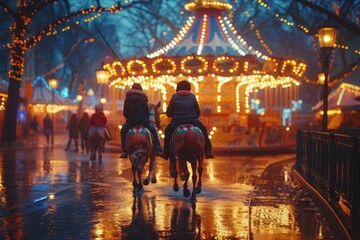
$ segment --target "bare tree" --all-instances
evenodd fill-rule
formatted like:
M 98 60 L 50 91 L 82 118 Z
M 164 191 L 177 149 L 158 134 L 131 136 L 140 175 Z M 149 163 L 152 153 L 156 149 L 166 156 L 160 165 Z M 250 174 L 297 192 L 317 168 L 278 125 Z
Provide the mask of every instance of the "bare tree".
M 137 4 L 149 3 L 152 1 L 133 1 L 127 4 L 123 4 L 119 1 L 114 5 L 110 7 L 104 7 L 100 5 L 101 1 L 95 1 L 96 6 L 90 5 L 87 7 L 81 6 L 78 9 L 74 10 L 71 0 L 19 0 L 16 5 L 10 2 L 11 6 L 5 0 L 0 1 L 0 6 L 12 19 L 12 24 L 11 29 L 12 33 L 11 40 L 11 44 L 10 48 L 11 52 L 10 60 L 11 68 L 9 72 L 9 79 L 8 96 L 6 106 L 3 130 L 3 141 L 7 141 L 10 146 L 12 141 L 16 140 L 16 124 L 17 112 L 19 101 L 19 91 L 24 69 L 24 60 L 26 51 L 42 39 L 44 34 L 52 28 L 55 28 L 65 21 L 75 18 L 86 13 L 90 14 L 97 13 L 102 13 L 106 12 L 111 13 L 116 13 L 124 9 L 129 8 Z M 60 17 L 52 22 L 46 22 L 48 25 L 36 33 L 29 32 L 29 28 L 31 25 L 33 20 L 43 11 L 56 3 L 62 9 L 64 14 Z

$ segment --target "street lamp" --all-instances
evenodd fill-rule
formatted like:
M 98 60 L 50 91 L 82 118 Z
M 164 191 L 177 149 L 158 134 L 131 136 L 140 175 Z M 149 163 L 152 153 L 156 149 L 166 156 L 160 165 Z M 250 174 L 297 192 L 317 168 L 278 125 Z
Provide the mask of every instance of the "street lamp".
M 82 104 L 83 96 L 80 94 L 79 93 L 76 97 L 76 98 L 78 102 L 78 116 L 81 116 L 82 112 Z
M 329 76 L 330 58 L 336 42 L 336 32 L 337 28 L 328 20 L 323 23 L 323 25 L 318 28 L 318 33 L 319 43 L 321 50 L 321 59 L 322 67 L 324 72 L 324 76 L 323 99 L 323 123 L 322 130 L 327 132 L 328 118 L 328 92 Z
M 55 120 L 54 115 L 55 111 L 54 102 L 55 102 L 54 100 L 54 96 L 55 90 L 58 86 L 58 80 L 56 79 L 50 79 L 49 81 L 49 85 L 52 89 L 52 124 L 53 122 L 51 137 L 51 146 L 53 146 L 54 142 L 54 138 Z
M 104 85 L 107 84 L 109 76 L 109 72 L 107 70 L 100 68 L 102 69 L 97 69 L 96 72 L 97 83 L 102 86 L 101 97 L 102 99 L 103 97 L 103 93 Z
M 318 84 L 322 85 L 323 83 L 324 85 L 325 79 L 325 73 L 324 72 L 320 72 L 319 74 L 318 72 Z

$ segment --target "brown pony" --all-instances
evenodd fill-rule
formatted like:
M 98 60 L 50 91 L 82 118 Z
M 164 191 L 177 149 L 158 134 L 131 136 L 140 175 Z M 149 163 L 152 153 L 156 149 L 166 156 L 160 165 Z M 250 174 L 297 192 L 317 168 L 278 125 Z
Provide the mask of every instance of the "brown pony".
M 183 194 L 186 198 L 190 196 L 190 192 L 188 189 L 188 181 L 190 174 L 187 166 L 187 162 L 191 163 L 192 172 L 192 176 L 193 190 L 191 194 L 190 201 L 196 201 L 196 194 L 201 193 L 202 181 L 203 163 L 204 151 L 204 138 L 203 134 L 199 128 L 190 124 L 186 124 L 178 127 L 174 132 L 171 140 L 170 163 L 170 171 L 171 175 L 174 179 L 173 191 L 178 191 L 179 187 L 177 182 L 178 170 L 185 181 L 183 187 Z M 196 171 L 198 171 L 199 177 L 198 179 Z
M 99 161 L 102 161 L 102 153 L 103 153 L 105 149 L 105 145 L 106 139 L 105 132 L 104 128 L 96 127 L 90 127 L 88 131 L 87 139 L 88 141 L 90 153 L 90 160 L 92 161 L 96 160 L 96 154 L 98 154 L 98 157 Z
M 148 129 L 142 126 L 136 126 L 129 129 L 126 136 L 126 149 L 128 153 L 129 158 L 131 162 L 131 166 L 133 175 L 133 194 L 141 193 L 143 190 L 143 184 L 147 186 L 151 180 L 151 183 L 157 183 L 156 176 L 156 155 L 153 142 L 152 135 Z M 159 121 L 160 121 L 158 109 L 160 106 L 160 101 L 157 105 L 149 104 L 150 118 L 150 124 L 153 124 L 159 126 Z M 142 183 L 142 172 L 145 165 L 148 159 L 150 159 L 149 166 L 149 172 L 147 176 Z

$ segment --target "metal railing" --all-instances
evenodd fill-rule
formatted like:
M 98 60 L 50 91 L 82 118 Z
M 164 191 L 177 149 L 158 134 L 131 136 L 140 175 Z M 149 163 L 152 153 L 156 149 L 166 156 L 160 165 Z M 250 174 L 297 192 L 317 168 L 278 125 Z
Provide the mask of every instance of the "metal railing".
M 343 212 L 346 217 L 347 215 L 352 223 L 359 223 L 360 185 L 360 149 L 359 145 L 360 139 L 360 129 L 345 130 L 328 132 L 322 132 L 314 130 L 299 129 L 297 135 L 296 169 L 308 180 L 310 184 L 316 188 L 327 201 L 338 208 L 337 209 Z M 344 207 L 349 210 L 350 214 L 344 212 Z

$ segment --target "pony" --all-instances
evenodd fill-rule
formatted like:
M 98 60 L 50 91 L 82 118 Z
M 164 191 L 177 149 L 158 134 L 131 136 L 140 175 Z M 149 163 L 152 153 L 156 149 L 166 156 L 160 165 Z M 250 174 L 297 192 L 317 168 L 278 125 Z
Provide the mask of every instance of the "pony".
M 98 127 L 90 127 L 88 131 L 87 139 L 88 141 L 88 145 L 90 152 L 90 160 L 92 161 L 96 160 L 96 154 L 97 152 L 98 156 L 99 161 L 102 161 L 102 153 L 103 153 L 105 149 L 106 135 L 104 128 Z
M 190 191 L 188 188 L 188 182 L 190 175 L 187 165 L 187 161 L 191 164 L 192 172 L 192 178 L 193 190 L 191 194 L 190 200 L 196 202 L 196 194 L 201 194 L 202 180 L 204 150 L 205 146 L 203 133 L 199 128 L 191 124 L 185 124 L 178 127 L 173 133 L 170 145 L 170 152 L 169 156 L 170 160 L 170 175 L 174 178 L 173 191 L 179 191 L 179 186 L 177 180 L 178 174 L 178 170 L 181 177 L 184 181 L 183 190 L 183 194 L 186 198 L 190 196 Z M 199 178 L 197 178 L 197 170 L 199 175 Z
M 133 184 L 133 193 L 135 194 L 143 192 L 143 185 L 148 185 L 151 180 L 151 183 L 157 183 L 156 174 L 156 153 L 154 147 L 153 141 L 153 137 L 149 130 L 145 127 L 140 125 L 130 128 L 126 135 L 126 149 L 130 160 L 133 177 L 132 186 Z M 160 119 L 158 110 L 160 106 L 160 101 L 157 105 L 149 104 L 149 110 L 150 114 L 149 119 L 150 125 L 156 127 L 160 127 Z M 144 167 L 149 158 L 149 171 L 147 176 L 142 183 L 142 174 Z

